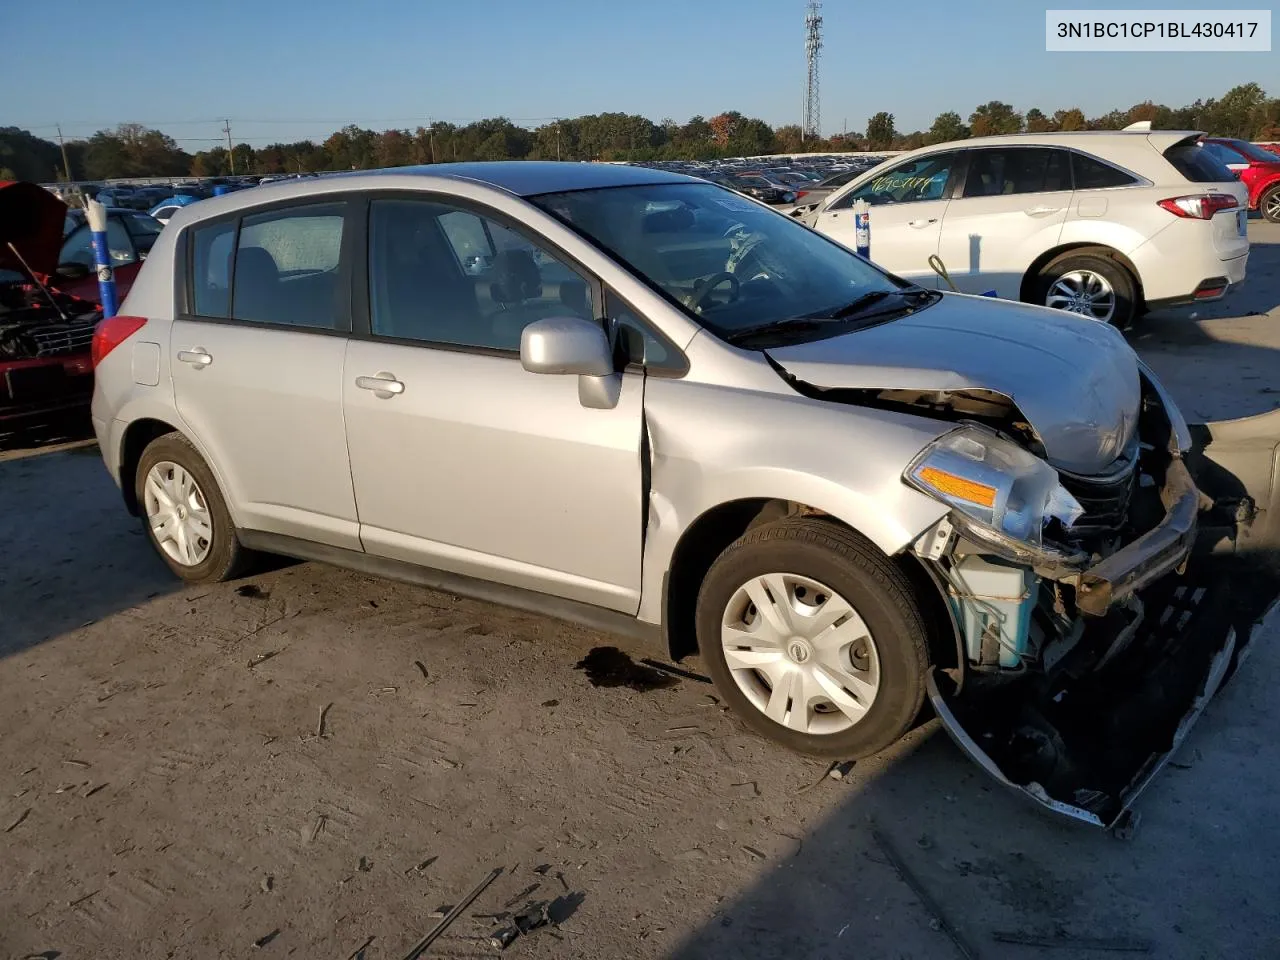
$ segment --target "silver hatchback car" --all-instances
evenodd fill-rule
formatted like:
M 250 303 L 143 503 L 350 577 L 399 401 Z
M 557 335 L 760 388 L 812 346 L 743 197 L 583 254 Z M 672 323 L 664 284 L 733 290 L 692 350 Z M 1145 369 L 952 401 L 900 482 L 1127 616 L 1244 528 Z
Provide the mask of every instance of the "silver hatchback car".
M 1193 430 L 1115 329 L 1057 311 L 923 289 L 882 272 L 845 247 L 758 203 L 694 178 L 620 165 L 522 163 L 436 165 L 273 185 L 184 208 L 161 235 L 122 308 L 95 336 L 94 422 L 106 465 L 168 566 L 190 583 L 235 578 L 257 550 L 329 562 L 655 639 L 676 659 L 698 652 L 726 701 L 758 732 L 813 756 L 857 758 L 892 744 L 917 720 L 926 696 L 959 744 L 994 774 L 1051 808 L 1092 823 L 1114 823 L 1202 701 L 1233 668 L 1252 621 L 1238 610 L 1269 597 L 1270 582 L 1239 601 L 1220 562 L 1197 561 L 1192 547 L 1269 550 L 1273 460 L 1276 418 Z M 1230 619 L 1202 613 L 1235 603 Z

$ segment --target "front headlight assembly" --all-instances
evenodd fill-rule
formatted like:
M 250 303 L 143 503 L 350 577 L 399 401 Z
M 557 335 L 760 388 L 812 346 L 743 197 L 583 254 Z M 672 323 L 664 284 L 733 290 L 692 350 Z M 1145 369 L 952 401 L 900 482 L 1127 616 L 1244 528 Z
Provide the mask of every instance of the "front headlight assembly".
M 973 533 L 988 541 L 1010 540 L 1040 548 L 1044 526 L 1053 518 L 1069 529 L 1084 512 L 1082 506 L 1062 485 L 1058 474 L 1047 462 L 987 429 L 971 425 L 960 428 L 932 442 L 909 466 L 904 477 L 908 484 L 952 507 Z

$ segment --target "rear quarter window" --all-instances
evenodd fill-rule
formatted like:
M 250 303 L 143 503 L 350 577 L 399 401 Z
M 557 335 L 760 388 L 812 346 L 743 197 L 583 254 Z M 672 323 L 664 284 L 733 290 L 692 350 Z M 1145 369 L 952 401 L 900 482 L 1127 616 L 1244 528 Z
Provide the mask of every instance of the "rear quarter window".
M 1166 150 L 1163 155 L 1185 179 L 1194 183 L 1228 183 L 1238 178 L 1220 161 L 1197 143 L 1183 143 L 1174 146 Z
M 1077 190 L 1101 189 L 1131 185 L 1137 182 L 1134 177 L 1098 159 L 1082 154 L 1073 152 L 1071 156 L 1074 187 Z

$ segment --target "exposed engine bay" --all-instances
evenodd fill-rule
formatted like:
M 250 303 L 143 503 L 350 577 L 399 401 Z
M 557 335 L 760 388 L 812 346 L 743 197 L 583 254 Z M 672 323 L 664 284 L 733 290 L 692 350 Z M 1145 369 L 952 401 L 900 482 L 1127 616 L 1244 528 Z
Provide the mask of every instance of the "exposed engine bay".
M 89 349 L 96 323 L 101 319 L 101 313 L 94 304 L 51 290 L 46 293 L 34 285 L 0 283 L 0 360 L 40 359 L 85 351 Z

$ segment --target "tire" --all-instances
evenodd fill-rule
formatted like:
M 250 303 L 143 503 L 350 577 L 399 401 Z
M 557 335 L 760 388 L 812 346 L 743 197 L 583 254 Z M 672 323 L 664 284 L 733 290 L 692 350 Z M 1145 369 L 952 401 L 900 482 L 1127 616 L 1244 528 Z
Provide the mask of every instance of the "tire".
M 910 728 L 923 704 L 928 663 L 926 621 L 920 601 L 904 571 L 858 535 L 833 523 L 815 518 L 789 518 L 754 528 L 732 543 L 712 565 L 700 588 L 695 616 L 700 652 L 722 697 L 753 730 L 796 752 L 829 759 L 856 759 L 875 753 L 900 739 Z M 789 625 L 794 636 L 778 645 L 770 637 L 787 633 L 773 628 L 777 607 L 767 617 L 752 603 L 742 604 L 749 591 L 756 596 L 768 577 L 766 597 L 785 591 L 790 607 L 811 611 L 811 623 L 797 615 Z M 855 615 L 831 622 L 844 603 Z M 743 637 L 757 645 L 744 650 Z M 870 696 L 865 687 L 876 685 Z
M 1046 264 L 1041 270 L 1033 287 L 1032 303 L 1069 310 L 1091 319 L 1112 324 L 1122 330 L 1131 327 L 1139 312 L 1140 305 L 1136 282 L 1128 270 L 1113 259 L 1100 254 L 1070 252 Z M 1072 307 L 1062 303 L 1075 290 L 1092 296 L 1092 301 L 1081 298 Z M 1106 313 L 1100 308 L 1109 302 L 1110 310 Z
M 1266 220 L 1273 223 L 1280 223 L 1280 183 L 1268 189 L 1260 196 L 1258 207 L 1259 211 Z
M 141 456 L 135 475 L 135 490 L 144 528 L 152 545 L 174 573 L 185 582 L 196 584 L 214 583 L 236 578 L 247 568 L 252 556 L 239 542 L 225 501 L 208 465 L 187 439 L 176 431 L 159 437 L 148 445 Z M 154 469 L 164 481 L 160 490 L 176 505 L 171 511 L 154 491 L 148 493 L 148 479 Z M 184 563 L 184 551 L 172 534 L 163 538 L 158 531 L 166 528 L 158 522 L 163 518 L 170 520 L 169 530 L 182 529 L 181 542 L 192 545 Z M 207 536 L 188 536 L 198 525 L 209 532 Z M 177 492 L 194 490 L 194 494 L 178 497 Z M 174 523 L 174 514 L 181 507 L 181 519 Z M 181 480 L 183 474 L 190 479 L 190 487 Z

